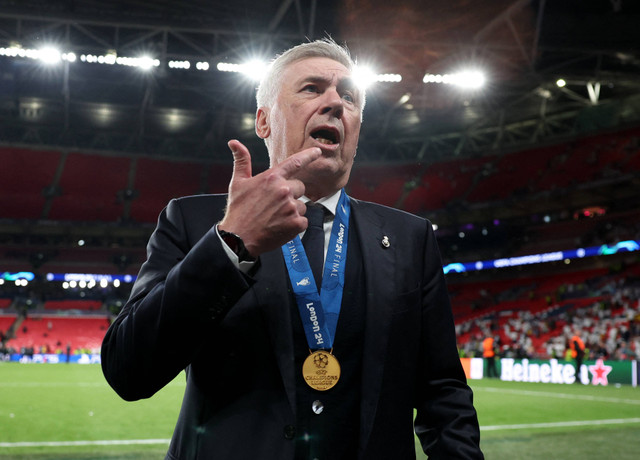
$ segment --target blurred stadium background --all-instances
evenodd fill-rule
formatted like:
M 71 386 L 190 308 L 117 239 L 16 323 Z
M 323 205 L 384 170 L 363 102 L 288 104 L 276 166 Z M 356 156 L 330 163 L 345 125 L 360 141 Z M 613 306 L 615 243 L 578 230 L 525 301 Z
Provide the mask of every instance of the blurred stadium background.
M 7 363 L 0 365 L 0 391 L 7 404 L 0 407 L 0 459 L 16 450 L 10 443 L 169 438 L 182 392 L 179 380 L 159 400 L 168 413 L 161 428 L 134 435 L 115 418 L 93 430 L 50 430 L 64 409 L 42 403 L 45 398 L 70 403 L 80 393 L 74 382 L 90 390 L 82 413 L 99 398 L 108 407 L 120 407 L 98 374 L 99 346 L 108 324 L 127 298 L 158 214 L 170 198 L 192 194 L 225 192 L 232 168 L 226 140 L 237 137 L 251 148 L 256 172 L 267 167 L 266 148 L 253 132 L 255 82 L 232 70 L 253 59 L 266 59 L 299 42 L 330 34 L 380 77 L 369 87 L 356 165 L 347 191 L 354 197 L 393 206 L 431 219 L 436 230 L 450 289 L 460 349 L 479 400 L 479 411 L 489 448 L 504 447 L 504 458 L 536 458 L 514 454 L 528 442 L 539 446 L 573 443 L 561 458 L 599 458 L 624 440 L 637 450 L 640 437 L 637 381 L 640 332 L 640 3 L 629 0 L 585 0 L 407 1 L 359 0 L 178 1 L 0 0 L 0 355 L 4 361 L 72 361 L 91 365 L 66 367 Z M 573 374 L 561 371 L 574 327 L 579 330 L 588 349 L 581 386 L 533 384 L 525 381 L 571 382 Z M 565 438 L 523 438 L 522 432 L 502 443 L 497 426 L 574 422 Z M 496 336 L 504 381 L 482 379 L 482 340 Z M 441 82 L 466 69 L 485 73 L 486 85 L 469 89 Z M 549 391 L 571 396 L 551 399 L 561 410 L 550 416 L 535 405 L 549 399 Z M 32 410 L 48 429 L 15 415 L 38 398 Z M 139 451 L 109 455 L 115 447 L 102 446 L 104 458 L 142 458 Z M 580 457 L 574 440 L 578 436 L 609 445 L 591 445 Z M 42 445 L 30 454 L 37 458 L 75 458 L 73 452 L 46 457 Z M 619 420 L 608 424 L 586 423 L 588 432 L 576 432 L 580 421 Z M 582 412 L 590 398 L 600 401 L 593 413 Z M 503 406 L 504 394 L 512 394 L 514 406 Z M 139 420 L 125 408 L 121 419 Z M 520 403 L 529 408 L 504 414 Z M 165 444 L 148 458 L 159 458 Z M 484 398 L 501 390 L 501 398 Z

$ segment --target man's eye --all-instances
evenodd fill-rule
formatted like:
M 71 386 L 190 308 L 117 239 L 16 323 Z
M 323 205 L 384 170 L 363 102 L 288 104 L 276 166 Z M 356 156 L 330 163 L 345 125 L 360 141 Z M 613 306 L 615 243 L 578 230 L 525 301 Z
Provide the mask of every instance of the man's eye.
M 305 92 L 318 92 L 318 87 L 315 85 L 307 85 L 303 87 L 302 91 Z
M 346 101 L 351 103 L 355 103 L 355 98 L 353 94 L 349 92 L 347 92 L 342 95 L 342 98 Z

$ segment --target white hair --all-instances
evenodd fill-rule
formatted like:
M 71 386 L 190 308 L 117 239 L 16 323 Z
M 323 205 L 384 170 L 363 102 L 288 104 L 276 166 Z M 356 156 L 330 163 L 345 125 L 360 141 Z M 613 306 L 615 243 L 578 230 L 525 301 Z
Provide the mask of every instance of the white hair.
M 282 75 L 288 66 L 297 61 L 310 58 L 322 57 L 331 59 L 344 65 L 352 74 L 356 65 L 347 48 L 338 44 L 331 38 L 323 39 L 301 44 L 291 48 L 275 58 L 270 65 L 266 73 L 259 84 L 256 95 L 257 108 L 265 107 L 270 108 L 274 103 L 280 87 Z M 359 102 L 361 113 L 364 108 L 365 100 L 365 93 L 364 89 L 360 89 L 356 95 Z

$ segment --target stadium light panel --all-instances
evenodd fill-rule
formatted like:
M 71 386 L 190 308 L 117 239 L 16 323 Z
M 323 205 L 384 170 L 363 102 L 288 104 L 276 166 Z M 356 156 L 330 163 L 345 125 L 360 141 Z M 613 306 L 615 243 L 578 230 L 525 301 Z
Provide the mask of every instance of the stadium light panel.
M 241 64 L 239 64 L 220 62 L 216 66 L 219 71 L 224 72 L 231 72 L 240 73 L 255 81 L 259 81 L 263 76 L 268 68 L 268 64 L 259 60 L 254 60 Z
M 373 84 L 376 80 L 376 75 L 371 68 L 358 66 L 354 69 L 353 74 L 353 79 L 358 87 L 362 89 L 366 89 Z
M 191 66 L 191 65 L 190 61 L 186 60 L 180 61 L 176 60 L 172 60 L 168 62 L 168 67 L 174 69 L 181 69 L 188 70 Z
M 227 63 L 223 62 L 219 62 L 216 67 L 218 71 L 225 72 L 240 72 L 240 64 Z
M 408 103 L 411 98 L 411 93 L 405 93 L 398 101 L 398 105 L 402 105 Z
M 39 50 L 39 60 L 46 64 L 55 64 L 59 63 L 62 59 L 62 55 L 59 50 L 52 47 L 46 47 Z
M 159 66 L 159 60 L 155 60 L 152 58 L 148 56 L 142 56 L 138 58 L 135 58 L 138 60 L 135 62 L 135 66 L 139 67 L 143 70 L 149 70 L 153 67 L 155 66 Z
M 456 86 L 463 89 L 478 89 L 484 86 L 486 82 L 486 78 L 483 72 L 474 70 L 470 70 L 451 74 L 426 74 L 423 78 L 424 83 L 448 84 Z
M 483 73 L 478 71 L 464 71 L 454 75 L 454 79 L 453 84 L 463 88 L 475 89 L 483 87 L 486 81 L 486 79 Z
M 266 72 L 268 67 L 268 66 L 265 62 L 258 60 L 252 60 L 242 66 L 241 73 L 242 73 L 251 79 L 255 81 L 260 81 Z
M 402 81 L 402 76 L 399 74 L 389 73 L 385 73 L 387 74 L 379 74 L 375 75 L 375 82 L 392 83 L 398 83 Z

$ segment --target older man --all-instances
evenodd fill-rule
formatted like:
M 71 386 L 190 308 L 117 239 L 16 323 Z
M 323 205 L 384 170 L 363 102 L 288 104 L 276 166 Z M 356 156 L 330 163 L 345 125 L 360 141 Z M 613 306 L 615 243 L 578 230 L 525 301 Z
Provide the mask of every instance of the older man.
M 196 196 L 171 201 L 162 213 L 148 246 L 148 255 L 129 300 L 103 340 L 102 359 L 105 377 L 122 398 L 132 400 L 150 397 L 186 368 L 187 387 L 167 459 L 415 459 L 414 426 L 424 449 L 430 458 L 482 458 L 476 412 L 457 354 L 452 316 L 435 238 L 428 220 L 348 197 L 344 191 L 356 153 L 365 97 L 352 80 L 353 63 L 347 51 L 328 39 L 297 46 L 277 57 L 259 88 L 255 131 L 267 145 L 272 166 L 262 174 L 252 175 L 250 151 L 237 140 L 228 142 L 235 160 L 228 196 Z

